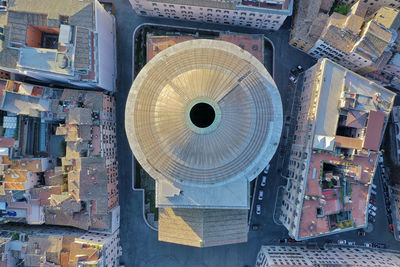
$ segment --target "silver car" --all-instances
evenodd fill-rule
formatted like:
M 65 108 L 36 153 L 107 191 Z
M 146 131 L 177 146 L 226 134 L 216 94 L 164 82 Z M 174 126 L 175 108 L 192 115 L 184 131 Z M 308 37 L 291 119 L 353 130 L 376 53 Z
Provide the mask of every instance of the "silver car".
M 263 190 L 260 190 L 259 193 L 258 200 L 262 200 L 263 198 Z

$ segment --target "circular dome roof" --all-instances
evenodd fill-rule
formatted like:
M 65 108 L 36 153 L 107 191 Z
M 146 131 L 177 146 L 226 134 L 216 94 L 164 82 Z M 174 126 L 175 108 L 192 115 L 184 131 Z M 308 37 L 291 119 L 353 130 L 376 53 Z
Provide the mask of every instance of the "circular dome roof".
M 179 43 L 157 54 L 138 74 L 130 90 L 126 106 L 125 125 L 128 138 L 135 157 L 146 171 L 155 179 L 167 179 L 173 182 L 205 186 L 241 178 L 251 180 L 266 166 L 274 154 L 279 142 L 282 126 L 282 106 L 279 93 L 273 80 L 263 65 L 253 55 L 233 44 L 223 41 L 201 39 Z

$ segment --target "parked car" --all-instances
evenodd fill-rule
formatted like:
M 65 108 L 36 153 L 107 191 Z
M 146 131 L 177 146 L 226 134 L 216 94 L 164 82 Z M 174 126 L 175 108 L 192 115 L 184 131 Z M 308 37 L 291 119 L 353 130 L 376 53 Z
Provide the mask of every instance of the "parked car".
M 301 72 L 302 72 L 304 68 L 300 65 L 298 65 L 297 68 L 298 71 Z
M 368 207 L 369 209 L 375 211 L 376 213 L 377 207 L 373 205 L 370 203 L 369 202 Z
M 372 211 L 374 210 L 369 209 L 368 212 L 369 214 L 375 217 L 376 216 L 376 212 Z
M 290 71 L 290 73 L 294 75 L 298 75 L 299 73 L 298 69 L 296 68 L 292 68 Z
M 358 231 L 358 235 L 361 236 L 365 236 L 365 234 L 366 234 L 364 230 L 361 229 Z
M 372 244 L 370 243 L 365 242 L 364 245 L 366 247 L 367 247 L 371 248 L 372 246 Z
M 7 214 L 9 216 L 16 216 L 17 215 L 16 211 L 8 211 Z
M 289 240 L 285 238 L 286 239 L 280 239 L 280 243 L 288 243 L 289 241 Z
M 368 216 L 368 221 L 372 223 L 375 223 L 376 219 L 371 215 Z
M 376 205 L 376 201 L 374 199 L 370 199 L 369 202 L 370 203 L 373 205 Z
M 350 246 L 354 246 L 357 244 L 353 241 L 349 241 L 347 244 Z
M 251 227 L 252 230 L 256 231 L 260 229 L 260 225 L 258 224 L 253 224 Z
M 296 83 L 297 79 L 296 76 L 292 75 L 290 75 L 289 78 L 290 81 L 294 83 Z
M 384 175 L 385 175 L 386 169 L 385 171 L 385 167 L 381 165 L 381 174 Z
M 263 190 L 261 190 L 259 191 L 258 200 L 262 200 L 263 198 Z
M 345 240 L 338 240 L 338 244 L 340 245 L 344 245 L 348 242 Z
M 270 166 L 270 164 L 268 164 L 264 170 L 264 172 L 263 170 L 264 174 L 267 174 L 269 170 Z
M 376 195 L 377 194 L 375 190 L 371 189 L 371 194 Z
M 261 214 L 261 206 L 262 205 L 258 204 L 256 206 L 256 214 L 259 215 Z
M 262 176 L 261 185 L 261 187 L 264 187 L 266 184 L 267 177 L 266 176 Z
M 386 245 L 382 243 L 372 243 L 373 247 L 380 248 L 386 248 Z
M 383 163 L 383 157 L 381 153 L 378 158 L 378 162 L 381 163 Z
M 375 190 L 376 190 L 377 186 L 375 184 L 371 184 L 371 188 Z

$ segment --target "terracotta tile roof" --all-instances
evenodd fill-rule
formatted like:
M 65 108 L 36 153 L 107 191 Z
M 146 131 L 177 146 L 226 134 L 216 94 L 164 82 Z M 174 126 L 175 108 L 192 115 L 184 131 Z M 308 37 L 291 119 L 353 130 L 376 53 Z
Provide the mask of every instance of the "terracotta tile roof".
M 61 186 L 59 185 L 57 186 L 43 186 L 45 187 L 32 188 L 31 191 L 32 198 L 41 200 L 40 201 L 40 206 L 49 205 L 50 205 L 50 196 L 54 194 L 55 195 L 60 195 L 61 193 Z
M 323 234 L 329 232 L 329 226 L 328 221 L 326 216 L 322 217 L 317 217 L 317 207 L 320 207 L 321 205 L 319 200 L 306 199 L 303 203 L 302 213 L 301 215 L 300 222 L 299 237 L 302 238 L 315 235 Z
M 215 40 L 220 40 L 229 42 L 235 44 L 239 46 L 253 55 L 261 62 L 263 62 L 263 39 L 261 35 L 238 34 L 234 33 L 221 33 L 219 37 L 215 38 Z M 175 44 L 180 43 L 186 41 L 196 39 L 191 36 L 150 36 L 147 40 L 147 62 L 152 59 L 155 55 L 169 47 Z
M 368 113 L 364 111 L 354 110 L 350 109 L 347 114 L 347 118 L 345 124 L 348 127 L 356 128 L 360 129 L 365 127 L 366 122 Z
M 368 192 L 368 185 L 372 180 L 378 155 L 377 153 L 371 153 L 364 156 L 354 156 L 352 160 L 348 160 L 337 157 L 330 153 L 317 153 L 314 151 L 311 157 L 309 170 L 308 171 L 306 195 L 308 199 L 305 199 L 302 207 L 299 232 L 299 237 L 301 238 L 328 233 L 330 231 L 327 214 L 335 214 L 343 210 L 351 211 L 351 216 L 357 227 L 365 225 L 366 221 L 365 210 L 367 206 Z M 322 190 L 320 182 L 321 172 L 321 166 L 323 162 L 333 165 L 342 166 L 343 170 L 343 174 L 351 187 L 351 202 L 343 202 L 344 199 L 339 198 L 341 195 L 338 190 L 345 190 L 341 184 L 341 189 L 336 188 L 328 190 Z M 317 207 L 322 207 L 324 211 L 324 216 L 317 217 Z M 331 174 L 326 174 L 326 177 L 331 176 Z
M 363 140 L 361 139 L 347 137 L 341 136 L 335 136 L 335 145 L 338 147 L 349 148 L 358 149 L 358 150 L 362 148 L 362 146 Z
M 345 53 L 349 53 L 352 49 L 357 39 L 357 36 L 347 31 L 344 31 L 340 28 L 333 25 L 331 25 L 327 27 L 326 31 L 322 34 L 321 39 L 325 42 L 341 51 Z
M 22 183 L 6 182 L 4 184 L 4 188 L 8 190 L 24 190 L 24 184 Z
M 322 196 L 321 207 L 323 207 L 324 213 L 326 215 L 335 214 L 339 212 L 340 212 L 340 208 L 341 208 L 339 199 L 338 198 L 338 192 L 335 190 L 327 190 L 327 191 L 322 191 Z M 328 191 L 329 191 L 329 193 L 327 192 Z
M 385 116 L 384 112 L 378 111 L 370 111 L 366 131 L 364 143 L 364 148 L 371 150 L 375 150 L 375 151 L 379 150 L 382 134 Z
M 376 61 L 384 52 L 388 47 L 392 40 L 393 33 L 388 30 L 381 27 L 375 22 L 371 21 L 365 28 L 360 40 L 358 41 L 353 50 L 359 53 L 363 53 L 363 56 L 369 58 L 373 61 Z
M 0 140 L 0 147 L 13 147 L 15 143 L 15 140 L 12 138 L 1 137 Z

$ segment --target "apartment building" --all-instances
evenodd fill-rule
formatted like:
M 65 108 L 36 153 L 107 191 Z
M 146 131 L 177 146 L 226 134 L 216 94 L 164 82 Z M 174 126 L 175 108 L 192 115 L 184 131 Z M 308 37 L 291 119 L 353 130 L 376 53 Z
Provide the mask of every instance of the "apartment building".
M 329 11 L 330 11 L 335 0 L 300 0 L 295 2 L 296 7 L 295 9 L 296 11 L 293 16 L 293 22 L 289 44 L 305 52 L 311 49 L 317 41 L 321 35 L 323 30 L 329 19 Z
M 351 70 L 356 71 L 363 75 L 383 68 L 392 55 L 390 50 L 397 37 L 397 33 L 394 29 L 388 28 L 382 24 L 379 16 L 368 20 L 365 18 L 368 8 L 363 2 L 357 2 L 352 8 L 350 13 L 347 16 L 334 12 L 330 17 L 325 27 L 320 36 L 311 49 L 307 51 L 310 55 L 317 59 L 319 58 L 326 57 L 338 63 Z M 397 16 L 399 12 L 392 9 L 389 9 Z
M 152 16 L 203 22 L 236 25 L 271 30 L 278 30 L 281 26 L 287 17 L 292 15 L 293 4 L 293 0 L 211 0 L 207 1 L 185 0 L 169 0 L 165 1 L 155 0 L 129 0 L 138 15 Z
M 12 137 L 0 137 L 1 164 L 0 193 L 1 212 L 7 214 L 0 219 L 3 223 L 11 221 L 21 221 L 31 224 L 47 224 L 71 226 L 98 232 L 113 233 L 119 228 L 119 206 L 118 202 L 115 121 L 115 105 L 114 98 L 100 92 L 51 88 L 6 80 L 4 87 L 0 87 L 0 96 L 2 100 L 0 107 L 3 126 L 2 134 L 6 136 L 8 128 L 4 127 L 12 123 L 13 132 L 9 133 Z M 39 147 L 39 159 L 17 151 L 27 150 L 34 144 Z M 28 121 L 36 121 L 37 124 L 28 125 Z M 8 117 L 15 118 L 12 122 Z
M 399 8 L 400 6 L 400 2 L 397 0 L 377 0 L 379 1 L 373 0 L 362 0 L 362 2 L 366 4 L 369 8 L 370 12 L 372 12 L 372 13 L 376 11 L 380 8 L 382 7 L 386 7 Z M 357 1 L 355 0 L 340 0 L 340 2 L 352 5 L 353 4 Z
M 41 266 L 98 266 L 106 267 L 119 266 L 119 257 L 122 252 L 119 242 L 119 231 L 114 232 L 112 235 L 107 235 L 57 228 L 44 228 L 26 229 L 18 228 L 16 229 L 4 229 L 0 234 L 0 266 L 17 266 L 22 263 L 26 266 L 30 266 L 34 267 Z
M 384 250 L 363 248 L 327 246 L 323 249 L 317 248 L 310 249 L 305 246 L 262 246 L 257 256 L 255 267 L 295 267 L 304 266 L 308 267 L 321 266 L 327 266 L 346 267 L 350 266 L 365 267 L 371 266 L 380 267 L 387 267 L 400 266 L 400 256 L 396 253 Z
M 29 0 L 4 1 L 0 18 L 0 70 L 25 75 L 44 82 L 84 88 L 99 88 L 111 91 L 115 91 L 116 69 L 116 53 L 115 39 L 116 27 L 114 17 L 106 11 L 97 0 L 89 0 L 85 1 L 73 0 L 66 9 L 65 1 L 59 0 L 45 0 L 40 2 Z
M 289 231 L 289 235 L 297 240 L 301 240 L 366 227 L 368 214 L 367 210 L 370 188 L 375 171 L 381 141 L 393 103 L 395 94 L 328 59 L 323 58 L 305 73 L 294 139 L 292 146 L 288 170 L 288 179 L 282 203 L 280 220 Z

